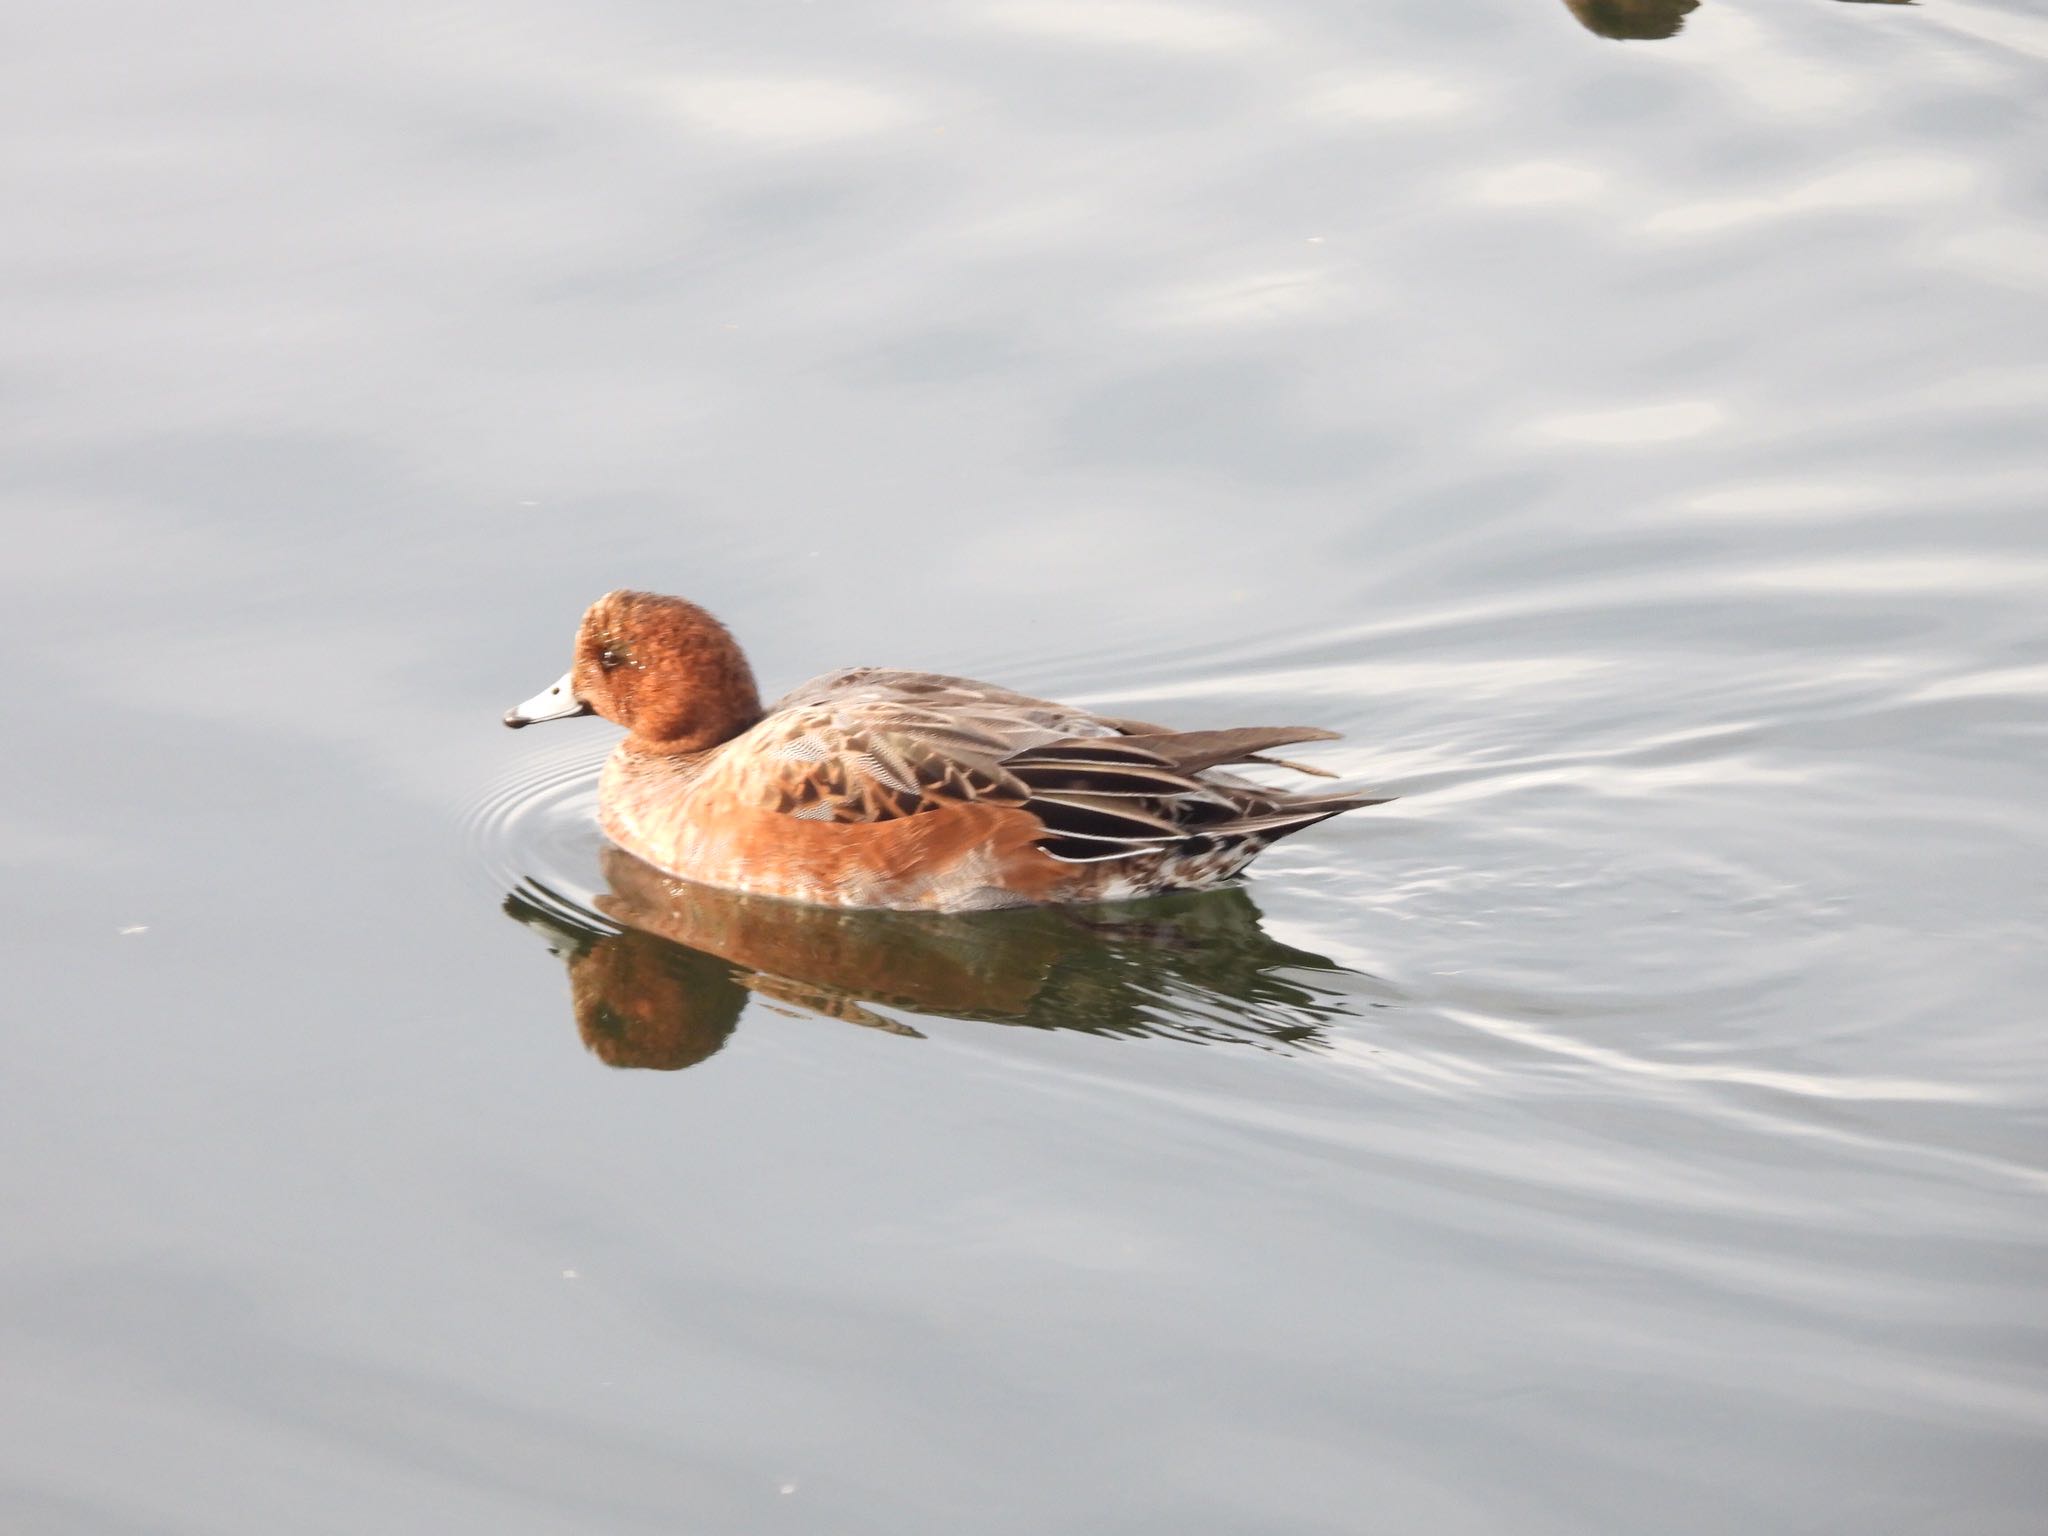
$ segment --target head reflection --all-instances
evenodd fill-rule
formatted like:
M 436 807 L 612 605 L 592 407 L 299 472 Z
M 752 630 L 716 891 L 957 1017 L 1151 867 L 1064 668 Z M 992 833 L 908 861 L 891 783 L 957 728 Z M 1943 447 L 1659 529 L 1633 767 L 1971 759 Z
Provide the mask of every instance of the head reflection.
M 1658 40 L 1671 38 L 1681 32 L 1686 17 L 1698 7 L 1700 0 L 1564 0 L 1567 7 L 1587 29 L 1601 36 L 1619 40 Z M 1841 0 L 1841 3 L 1909 5 L 1915 0 Z
M 1240 888 L 1163 898 L 1118 908 L 1042 908 L 959 917 L 814 908 L 681 883 L 613 848 L 602 863 L 608 889 L 593 902 L 604 922 L 537 887 L 517 889 L 504 902 L 507 913 L 543 933 L 568 967 L 576 1025 L 589 1051 L 611 1066 L 674 1070 L 699 1064 L 729 1039 L 748 999 L 905 1035 L 920 1033 L 890 1014 L 900 1012 L 1119 1036 L 1280 1045 L 1318 1043 L 1329 1020 L 1383 1000 L 1378 984 L 1321 956 L 1279 943 L 1264 932 L 1257 907 Z

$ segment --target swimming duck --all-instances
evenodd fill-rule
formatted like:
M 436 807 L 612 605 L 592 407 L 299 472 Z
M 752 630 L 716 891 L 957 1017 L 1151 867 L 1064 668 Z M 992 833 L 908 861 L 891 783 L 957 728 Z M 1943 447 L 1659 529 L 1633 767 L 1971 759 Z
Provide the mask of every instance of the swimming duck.
M 823 905 L 952 911 L 1123 899 L 1225 882 L 1279 837 L 1385 798 L 1348 793 L 1306 794 L 1267 788 L 1222 769 L 1257 762 L 1328 777 L 1322 770 L 1265 756 L 1273 748 L 1337 735 L 1306 726 L 1188 731 L 1092 713 L 962 678 L 872 667 L 835 671 L 804 684 L 765 710 L 746 656 L 726 627 L 701 607 L 677 597 L 618 590 L 596 601 L 582 617 L 570 670 L 554 685 L 505 714 L 508 727 L 597 713 L 629 731 L 607 760 L 600 781 L 600 826 L 617 845 L 683 880 Z

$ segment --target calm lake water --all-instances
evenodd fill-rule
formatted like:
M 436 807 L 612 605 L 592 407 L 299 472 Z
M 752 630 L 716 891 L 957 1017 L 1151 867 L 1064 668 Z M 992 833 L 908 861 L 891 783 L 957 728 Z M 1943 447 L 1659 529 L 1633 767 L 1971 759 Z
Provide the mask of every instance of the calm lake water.
M 0 766 L 6 1066 L 0 1096 L 0 1525 L 27 1533 L 1508 1533 L 2039 1532 L 2048 1478 L 2048 17 L 2033 0 L 1377 0 L 1377 4 L 1023 0 L 952 4 L 151 6 L 119 1 L 16 17 L 0 95 L 0 501 L 8 747 Z M 1283 843 L 1241 891 L 1098 914 L 1019 913 L 957 923 L 808 914 L 714 897 L 664 913 L 590 825 L 601 722 L 507 734 L 498 715 L 560 674 L 581 606 L 618 584 L 687 593 L 732 623 L 770 690 L 856 662 L 951 670 L 1182 726 L 1321 722 L 1347 738 L 1303 755 L 1401 799 Z

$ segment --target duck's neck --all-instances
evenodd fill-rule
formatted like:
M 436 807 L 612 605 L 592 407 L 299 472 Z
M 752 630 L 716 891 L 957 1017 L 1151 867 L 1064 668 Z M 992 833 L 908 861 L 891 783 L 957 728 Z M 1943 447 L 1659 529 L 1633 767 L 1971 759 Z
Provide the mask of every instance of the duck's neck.
M 757 700 L 747 706 L 702 713 L 693 712 L 666 723 L 659 734 L 642 730 L 629 735 L 621 745 L 634 755 L 663 756 L 681 760 L 704 756 L 758 724 L 764 716 Z
M 668 706 L 635 719 L 625 747 L 635 754 L 685 759 L 709 752 L 760 723 L 764 713 L 752 669 L 734 637 L 711 615 L 689 604 L 691 622 L 677 640 L 676 672 L 689 678 L 690 688 Z
M 659 736 L 645 732 L 634 732 L 621 743 L 621 750 L 634 756 L 665 757 L 680 763 L 702 758 L 749 729 L 764 717 L 757 701 L 750 709 L 736 709 L 708 718 L 689 718 L 673 723 Z

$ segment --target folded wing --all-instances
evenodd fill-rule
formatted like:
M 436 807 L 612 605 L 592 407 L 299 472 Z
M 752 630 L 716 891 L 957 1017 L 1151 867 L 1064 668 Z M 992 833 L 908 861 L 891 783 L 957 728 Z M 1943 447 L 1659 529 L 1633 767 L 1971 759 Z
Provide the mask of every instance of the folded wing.
M 761 807 L 807 820 L 860 824 L 926 814 L 971 802 L 1019 808 L 1035 816 L 1045 829 L 1038 845 L 1067 863 L 1203 854 L 1242 844 L 1247 858 L 1276 837 L 1380 798 L 1348 794 L 1304 795 L 1273 789 L 1218 770 L 1250 762 L 1298 768 L 1263 755 L 1276 747 L 1334 738 L 1334 732 L 1301 726 L 1177 732 L 1141 722 L 1111 719 L 963 679 L 865 669 L 822 678 L 779 701 L 756 731 L 749 753 L 751 799 Z

